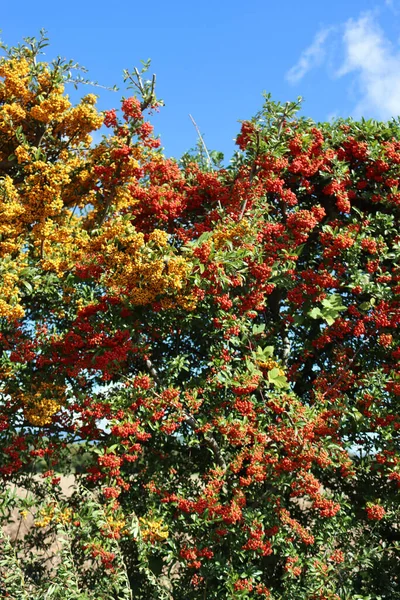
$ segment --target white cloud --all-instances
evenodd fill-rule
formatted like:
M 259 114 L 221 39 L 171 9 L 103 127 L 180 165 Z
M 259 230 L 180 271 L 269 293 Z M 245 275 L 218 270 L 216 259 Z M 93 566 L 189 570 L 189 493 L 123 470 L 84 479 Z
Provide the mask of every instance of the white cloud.
M 303 51 L 298 61 L 286 74 L 286 78 L 291 84 L 296 83 L 302 79 L 309 70 L 321 65 L 325 57 L 325 43 L 332 28 L 326 28 L 319 31 L 316 35 L 311 45 Z
M 374 116 L 384 119 L 400 115 L 400 53 L 385 36 L 384 33 L 376 23 L 371 13 L 366 13 L 356 20 L 349 20 L 344 26 L 343 43 L 345 55 L 344 62 L 336 74 L 340 77 L 353 72 L 357 78 L 356 83 L 361 96 L 354 110 L 354 117 L 367 116 Z
M 353 96 L 359 97 L 352 113 L 357 119 L 362 116 L 384 119 L 400 116 L 400 49 L 392 43 L 377 23 L 378 12 L 367 12 L 355 19 L 350 19 L 339 27 L 330 27 L 319 30 L 312 43 L 301 55 L 298 61 L 286 74 L 286 79 L 292 84 L 297 83 L 311 70 L 324 64 L 334 77 L 338 78 L 352 74 L 352 83 L 350 89 Z M 337 70 L 327 59 L 328 50 L 331 58 L 336 55 L 336 64 L 338 59 L 338 49 L 343 56 L 341 65 Z M 385 0 L 386 5 L 394 10 L 393 0 Z M 330 40 L 330 45 L 327 44 L 328 35 L 335 34 Z

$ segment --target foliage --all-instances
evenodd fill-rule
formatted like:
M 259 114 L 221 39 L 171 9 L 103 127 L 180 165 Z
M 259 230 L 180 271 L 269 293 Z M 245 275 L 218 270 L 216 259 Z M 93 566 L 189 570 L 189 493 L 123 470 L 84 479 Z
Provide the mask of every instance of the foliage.
M 400 279 L 399 190 L 400 166 L 400 123 L 344 120 L 319 124 L 297 116 L 298 102 L 281 105 L 267 96 L 259 115 L 243 123 L 236 141 L 239 149 L 228 167 L 221 167 L 218 152 L 208 161 L 189 153 L 179 162 L 166 158 L 143 113 L 157 109 L 154 80 L 142 81 L 148 67 L 125 73 L 125 81 L 139 95 L 123 98 L 120 110 L 96 111 L 96 96 L 90 93 L 74 106 L 64 91 L 76 65 L 59 60 L 49 63 L 39 60 L 46 38 L 4 50 L 0 65 L 0 321 L 1 371 L 0 430 L 3 525 L 16 515 L 35 520 L 24 536 L 3 541 L 0 551 L 1 592 L 7 597 L 61 598 L 68 579 L 68 598 L 173 599 L 369 600 L 400 598 L 399 515 Z M 62 493 L 59 476 L 75 472 L 76 488 L 72 494 Z M 104 136 L 96 144 L 89 135 L 103 126 Z M 27 497 L 12 493 L 13 484 L 30 491 Z

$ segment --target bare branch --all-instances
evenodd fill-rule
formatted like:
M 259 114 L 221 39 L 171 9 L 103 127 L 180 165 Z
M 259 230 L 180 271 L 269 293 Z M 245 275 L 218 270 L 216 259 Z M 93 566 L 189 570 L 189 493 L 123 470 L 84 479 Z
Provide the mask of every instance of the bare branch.
M 283 344 L 282 359 L 283 364 L 286 366 L 290 355 L 291 350 L 291 346 L 289 336 L 289 327 L 287 323 L 285 323 L 284 325 L 283 323 L 282 334 L 282 340 Z
M 158 385 L 161 385 L 157 370 L 155 368 L 152 363 L 148 358 L 146 361 L 146 366 L 149 372 Z
M 214 437 L 207 433 L 203 435 L 206 445 L 210 448 L 214 455 L 217 464 L 225 470 L 227 469 L 226 463 L 222 455 L 219 447 Z M 186 417 L 186 421 L 190 426 L 194 430 L 199 429 L 201 426 L 193 416 L 189 413 L 185 413 Z
M 212 164 L 211 158 L 203 138 L 197 125 L 197 124 L 191 114 L 189 114 L 189 116 L 195 128 L 201 143 L 203 147 L 207 157 L 207 163 L 209 168 L 211 168 L 211 162 Z

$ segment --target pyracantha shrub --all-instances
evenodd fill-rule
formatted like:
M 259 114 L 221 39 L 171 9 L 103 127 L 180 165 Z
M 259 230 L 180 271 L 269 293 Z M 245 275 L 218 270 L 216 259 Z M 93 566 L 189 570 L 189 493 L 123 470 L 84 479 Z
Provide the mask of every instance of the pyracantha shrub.
M 64 88 L 73 81 L 73 63 L 41 61 L 44 38 L 4 50 L 0 63 L 0 321 L 1 372 L 0 431 L 3 523 L 19 507 L 21 520 L 34 519 L 28 533 L 1 545 L 0 590 L 5 596 L 34 597 L 91 598 L 172 599 L 369 600 L 400 598 L 399 524 L 400 278 L 400 122 L 339 120 L 318 124 L 297 116 L 298 103 L 278 104 L 267 95 L 260 114 L 242 124 L 237 140 L 238 150 L 227 168 L 219 166 L 220 155 L 186 154 L 181 161 L 166 159 L 146 115 L 160 106 L 154 87 L 139 71 L 125 72 L 128 94 L 116 107 L 99 114 L 93 93 L 72 104 Z M 75 474 L 73 494 L 63 494 L 60 477 Z M 13 484 L 31 491 L 22 501 L 11 494 Z M 40 556 L 52 546 L 56 558 L 46 565 Z M 101 128 L 102 140 L 93 144 L 90 134 Z M 62 541 L 56 552 L 51 544 L 55 538 Z

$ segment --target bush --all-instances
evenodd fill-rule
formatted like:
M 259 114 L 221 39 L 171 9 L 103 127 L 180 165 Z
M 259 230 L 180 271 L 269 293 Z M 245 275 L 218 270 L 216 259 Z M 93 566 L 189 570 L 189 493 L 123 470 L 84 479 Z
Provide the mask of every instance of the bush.
M 31 511 L 35 525 L 23 536 L 1 545 L 0 590 L 7 598 L 236 599 L 399 599 L 399 409 L 400 237 L 398 232 L 400 159 L 399 122 L 341 120 L 318 124 L 297 116 L 298 102 L 279 104 L 266 95 L 261 113 L 242 123 L 237 151 L 228 167 L 220 167 L 220 153 L 189 153 L 180 161 L 165 158 L 145 114 L 159 107 L 153 79 L 144 80 L 148 66 L 124 74 L 129 94 L 119 107 L 99 114 L 93 93 L 72 106 L 63 86 L 83 80 L 73 75 L 74 63 L 40 61 L 45 37 L 4 50 L 0 65 L 0 222 L 1 474 L 5 483 L 1 511 L 4 525 L 16 509 L 22 521 Z M 74 494 L 62 494 L 60 476 L 77 473 Z M 31 491 L 27 498 L 11 494 L 11 483 Z M 89 135 L 103 126 L 104 136 L 95 145 Z

